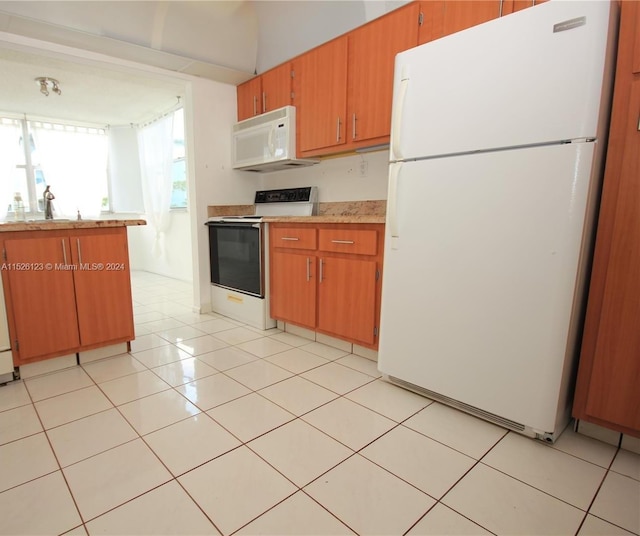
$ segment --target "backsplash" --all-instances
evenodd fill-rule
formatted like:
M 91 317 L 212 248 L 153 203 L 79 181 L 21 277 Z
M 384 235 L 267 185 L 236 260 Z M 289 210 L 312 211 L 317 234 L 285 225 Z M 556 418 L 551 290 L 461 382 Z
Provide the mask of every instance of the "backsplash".
M 386 214 L 386 200 L 367 200 L 363 201 L 327 202 L 320 202 L 318 206 L 318 215 L 325 216 L 379 216 L 384 217 Z M 227 216 L 248 215 L 254 213 L 254 205 L 214 205 L 208 207 L 208 217 L 221 216 Z

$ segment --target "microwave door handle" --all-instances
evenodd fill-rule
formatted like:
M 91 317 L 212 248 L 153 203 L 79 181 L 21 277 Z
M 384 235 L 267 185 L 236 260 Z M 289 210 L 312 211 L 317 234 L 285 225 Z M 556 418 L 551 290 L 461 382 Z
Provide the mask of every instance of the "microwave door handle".
M 269 128 L 268 141 L 268 146 L 270 154 L 273 158 L 275 152 L 274 141 L 273 142 L 274 134 L 274 127 Z

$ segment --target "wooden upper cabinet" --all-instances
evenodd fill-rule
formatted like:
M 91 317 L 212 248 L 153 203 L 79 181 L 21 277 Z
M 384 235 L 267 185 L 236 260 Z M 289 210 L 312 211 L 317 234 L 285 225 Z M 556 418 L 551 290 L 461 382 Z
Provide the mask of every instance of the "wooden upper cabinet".
M 502 16 L 503 16 L 540 4 L 549 0 L 504 0 L 502 8 Z
M 261 100 L 261 113 L 265 113 L 282 107 L 291 104 L 292 81 L 291 74 L 291 63 L 286 63 L 265 72 L 261 76 L 262 93 Z
M 500 17 L 500 0 L 446 0 L 444 3 L 443 26 L 443 35 L 448 35 L 471 27 L 496 18 Z
M 423 44 L 439 38 L 444 35 L 444 10 L 445 0 L 423 0 L 419 2 L 420 16 L 420 21 L 418 39 L 418 44 Z
M 237 86 L 237 117 L 238 121 L 241 121 L 257 115 L 261 113 L 262 99 L 262 86 L 260 77 L 255 77 Z
M 358 142 L 375 140 L 379 138 L 379 144 L 389 140 L 395 55 L 400 52 L 416 46 L 418 42 L 418 29 L 419 7 L 418 3 L 412 3 L 360 27 L 348 34 L 349 45 L 348 56 L 348 86 L 347 143 L 359 146 Z
M 317 150 L 345 145 L 346 139 L 347 85 L 347 67 L 348 41 L 347 36 L 342 36 L 316 48 L 294 59 L 295 76 L 294 81 L 294 102 L 297 107 L 297 122 L 299 138 L 298 149 L 302 156 Z

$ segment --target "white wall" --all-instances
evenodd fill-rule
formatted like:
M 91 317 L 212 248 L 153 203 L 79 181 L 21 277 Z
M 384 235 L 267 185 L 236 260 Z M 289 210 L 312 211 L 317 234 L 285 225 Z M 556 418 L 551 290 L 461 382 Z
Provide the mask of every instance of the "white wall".
M 109 160 L 110 198 L 112 209 L 117 212 L 143 213 L 144 209 L 137 138 L 137 130 L 128 125 L 127 127 L 110 127 L 108 132 L 109 142 Z
M 376 152 L 365 153 L 344 157 L 328 158 L 313 166 L 291 170 L 270 173 L 262 175 L 261 189 L 267 189 L 303 186 L 318 186 L 319 202 L 325 202 L 361 200 L 378 200 L 387 199 L 387 185 L 389 150 L 384 150 Z M 361 163 L 365 164 L 366 172 L 361 174 Z M 250 172 L 237 172 L 245 174 Z

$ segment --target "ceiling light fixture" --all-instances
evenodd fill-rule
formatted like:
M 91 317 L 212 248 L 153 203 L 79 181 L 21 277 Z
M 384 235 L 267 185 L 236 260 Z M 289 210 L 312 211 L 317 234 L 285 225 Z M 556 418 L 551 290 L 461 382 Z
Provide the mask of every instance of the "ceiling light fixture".
M 59 82 L 55 79 L 47 77 L 39 77 L 35 79 L 36 84 L 38 84 L 40 88 L 40 92 L 47 97 L 49 94 L 49 86 L 51 86 L 51 90 L 61 96 L 61 90 L 59 86 Z

